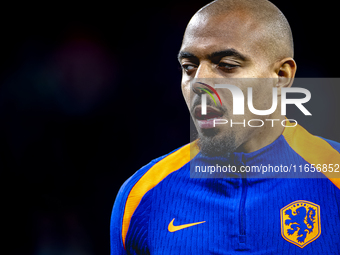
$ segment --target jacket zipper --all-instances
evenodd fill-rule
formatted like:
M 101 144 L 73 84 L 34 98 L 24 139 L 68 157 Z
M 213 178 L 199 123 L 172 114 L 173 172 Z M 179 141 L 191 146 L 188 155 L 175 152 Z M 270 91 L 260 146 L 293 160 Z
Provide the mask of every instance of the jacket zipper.
M 244 173 L 243 172 L 241 177 L 242 179 L 242 191 L 239 208 L 239 243 L 245 243 L 246 241 L 246 224 L 245 205 L 247 193 L 247 183 L 246 174 Z

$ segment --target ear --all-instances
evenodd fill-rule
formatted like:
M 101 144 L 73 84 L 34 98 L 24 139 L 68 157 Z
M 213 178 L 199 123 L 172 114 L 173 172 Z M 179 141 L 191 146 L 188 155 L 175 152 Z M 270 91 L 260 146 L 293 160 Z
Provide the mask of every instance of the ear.
M 276 63 L 276 67 L 275 71 L 278 76 L 278 82 L 277 86 L 278 88 L 287 87 L 291 87 L 294 80 L 295 75 L 297 67 L 295 62 L 294 59 L 289 57 L 290 58 L 285 58 L 281 60 Z

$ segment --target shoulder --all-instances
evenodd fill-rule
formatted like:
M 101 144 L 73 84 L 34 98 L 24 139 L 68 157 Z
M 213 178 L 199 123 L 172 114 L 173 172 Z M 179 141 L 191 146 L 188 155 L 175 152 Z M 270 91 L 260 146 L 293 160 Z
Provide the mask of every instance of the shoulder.
M 128 179 L 124 183 L 121 187 L 117 197 L 124 196 L 129 193 L 134 189 L 136 189 L 136 185 L 139 185 L 140 182 L 147 182 L 148 185 L 154 185 L 162 179 L 172 172 L 177 170 L 189 161 L 190 161 L 190 144 L 188 144 L 177 148 L 169 153 L 155 159 L 150 162 L 141 168 L 137 171 Z M 145 187 L 146 183 L 142 186 Z
M 169 156 L 182 148 L 182 147 L 176 149 L 169 153 L 152 160 L 147 164 L 142 167 L 134 173 L 131 177 L 126 180 L 120 188 L 117 195 L 115 200 L 114 209 L 118 207 L 120 212 L 125 209 L 125 204 L 131 192 L 139 181 L 141 181 L 142 178 L 145 179 L 145 177 L 143 178 L 155 165 Z M 150 182 L 150 176 L 148 179 L 149 179 Z
M 321 137 L 318 138 L 320 138 L 328 143 L 332 148 L 340 153 L 340 143 L 335 141 L 331 140 Z
M 125 182 L 120 189 L 116 199 L 116 203 L 123 199 L 125 207 L 125 214 L 128 209 L 129 210 L 128 206 L 134 205 L 133 207 L 138 204 L 141 199 L 148 191 L 154 187 L 171 173 L 178 170 L 183 166 L 190 161 L 191 151 L 191 146 L 193 144 L 188 144 L 178 148 L 167 154 L 153 160 L 148 164 L 144 166 L 140 169 Z
M 322 174 L 324 175 L 340 189 L 340 174 L 339 170 L 340 166 L 340 144 L 337 142 L 310 134 L 309 132 L 299 125 L 298 126 L 285 128 L 283 135 L 290 147 L 308 163 L 318 167 L 318 169 L 322 169 Z
M 326 156 L 330 153 L 334 155 L 339 155 L 340 148 L 340 144 L 337 142 L 317 136 L 311 134 L 301 126 L 297 124 L 297 126 L 286 127 L 283 133 L 283 135 L 286 140 L 291 147 L 300 154 L 307 156 L 307 154 L 314 156 Z
M 190 161 L 190 150 L 191 144 L 187 144 L 167 154 L 153 160 L 148 164 L 144 166 L 128 179 L 121 187 L 117 195 L 114 205 L 111 218 L 111 237 L 114 232 L 120 235 L 122 243 L 125 247 L 125 238 L 129 227 L 130 221 L 132 216 L 145 194 L 152 189 L 172 172 L 176 171 Z

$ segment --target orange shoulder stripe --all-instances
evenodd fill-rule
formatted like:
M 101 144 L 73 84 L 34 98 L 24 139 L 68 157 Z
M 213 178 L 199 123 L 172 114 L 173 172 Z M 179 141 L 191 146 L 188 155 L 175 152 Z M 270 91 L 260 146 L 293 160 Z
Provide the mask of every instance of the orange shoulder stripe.
M 295 127 L 286 127 L 283 133 L 283 135 L 290 146 L 296 152 L 304 159 L 309 163 L 315 165 L 322 164 L 334 164 L 340 164 L 340 153 L 332 147 L 329 143 L 322 139 L 316 136 L 312 135 L 302 127 L 299 124 Z M 337 173 L 333 172 L 322 172 L 328 179 L 340 189 L 340 172 Z M 285 121 L 287 126 L 292 126 L 289 121 Z
M 170 174 L 178 170 L 192 159 L 199 151 L 196 145 L 196 141 L 181 148 L 158 162 L 147 171 L 132 188 L 129 194 L 126 202 L 125 207 L 123 218 L 122 229 L 122 238 L 124 247 L 125 249 L 125 241 L 128 230 L 130 223 L 131 218 L 136 209 L 144 195 Z

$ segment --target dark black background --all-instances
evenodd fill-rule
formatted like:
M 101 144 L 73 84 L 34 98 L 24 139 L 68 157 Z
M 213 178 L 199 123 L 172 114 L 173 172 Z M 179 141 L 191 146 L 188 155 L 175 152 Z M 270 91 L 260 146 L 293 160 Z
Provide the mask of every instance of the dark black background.
M 0 159 L 2 190 L 2 231 L 9 249 L 6 254 L 32 254 L 37 255 L 70 254 L 92 255 L 109 253 L 109 229 L 111 209 L 119 188 L 125 180 L 146 163 L 190 141 L 189 115 L 180 90 L 181 72 L 176 58 L 187 22 L 195 12 L 209 1 L 160 1 L 86 2 L 76 3 L 48 2 L 37 4 L 29 3 L 24 6 L 18 3 L 2 6 L 1 30 L 0 139 Z M 295 43 L 295 59 L 298 65 L 297 77 L 339 77 L 338 66 L 339 50 L 337 5 L 329 0 L 313 4 L 309 1 L 288 1 L 273 1 L 285 14 L 292 27 Z M 317 134 L 340 141 L 337 131 L 337 104 L 333 104 L 332 108 L 323 115 L 332 121 L 325 132 L 321 128 L 315 129 L 316 123 L 308 122 L 312 130 L 320 130 Z M 337 102 L 337 89 L 331 93 L 328 101 Z M 317 100 L 314 104 L 315 109 L 328 102 Z

